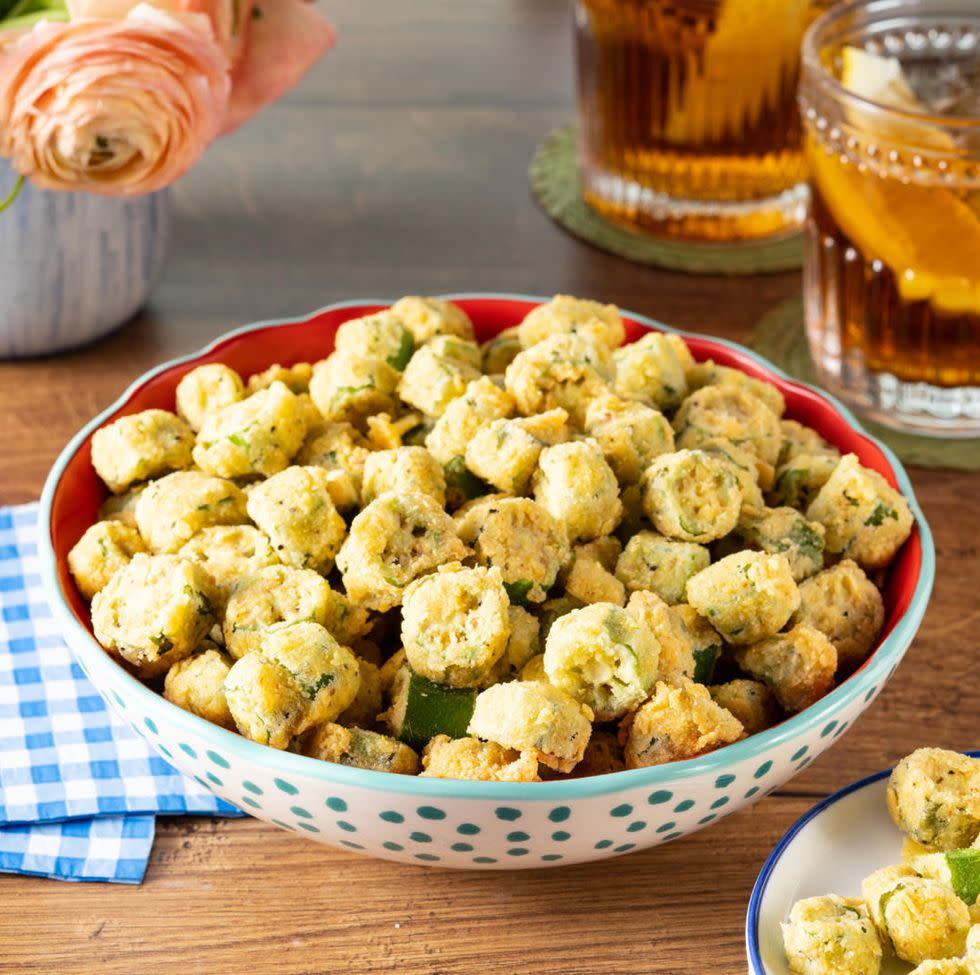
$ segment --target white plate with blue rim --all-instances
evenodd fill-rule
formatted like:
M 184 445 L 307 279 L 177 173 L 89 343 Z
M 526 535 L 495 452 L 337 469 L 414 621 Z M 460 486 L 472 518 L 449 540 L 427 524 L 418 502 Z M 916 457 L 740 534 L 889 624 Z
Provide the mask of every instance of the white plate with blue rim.
M 764 864 L 752 893 L 746 918 L 746 943 L 750 975 L 792 975 L 783 947 L 781 927 L 794 903 L 803 898 L 834 893 L 844 896 L 861 897 L 861 880 L 884 866 L 901 862 L 902 834 L 891 819 L 886 806 L 886 791 L 891 769 L 887 769 L 847 786 L 814 806 L 787 831 Z M 885 959 L 881 975 L 907 975 L 912 967 L 894 959 Z M 974 757 L 980 757 L 980 752 L 969 752 Z

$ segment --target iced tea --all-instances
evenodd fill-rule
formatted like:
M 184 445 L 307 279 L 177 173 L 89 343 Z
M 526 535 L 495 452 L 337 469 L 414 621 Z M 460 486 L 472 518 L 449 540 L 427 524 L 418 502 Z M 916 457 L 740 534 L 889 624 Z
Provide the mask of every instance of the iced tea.
M 581 173 L 584 197 L 599 213 L 635 229 L 684 238 L 722 241 L 771 236 L 799 227 L 805 210 L 804 165 L 801 150 L 801 129 L 796 100 L 800 45 L 804 30 L 827 0 L 576 0 L 576 22 Z
M 808 339 L 821 381 L 849 402 L 883 423 L 917 432 L 969 436 L 980 435 L 980 8 L 974 0 L 882 0 L 845 6 L 817 23 L 809 40 L 801 94 L 813 199 L 806 232 L 805 297 Z

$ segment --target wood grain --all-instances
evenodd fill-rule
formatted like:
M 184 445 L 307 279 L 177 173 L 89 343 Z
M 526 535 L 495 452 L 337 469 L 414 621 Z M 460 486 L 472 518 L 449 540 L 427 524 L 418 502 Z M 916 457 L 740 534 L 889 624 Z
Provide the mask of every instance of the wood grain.
M 286 100 L 220 144 L 176 190 L 175 250 L 164 279 L 145 312 L 106 342 L 57 359 L 0 364 L 0 395 L 7 458 L 0 472 L 0 504 L 36 498 L 49 466 L 70 435 L 142 371 L 165 358 L 192 350 L 230 327 L 259 318 L 300 313 L 342 298 L 465 290 L 577 293 L 609 300 L 686 328 L 742 338 L 761 316 L 800 289 L 795 273 L 737 280 L 672 274 L 627 264 L 566 236 L 536 209 L 527 190 L 526 168 L 536 141 L 571 112 L 571 48 L 565 0 L 422 0 L 409 6 L 390 0 L 328 0 L 341 43 Z M 394 865 L 316 846 L 253 821 L 161 820 L 147 880 L 139 889 L 0 876 L 0 972 L 149 973 L 379 973 L 457 975 L 490 971 L 560 975 L 731 973 L 745 970 L 742 927 L 749 891 L 764 858 L 783 831 L 816 798 L 927 743 L 962 748 L 979 745 L 976 632 L 980 625 L 979 476 L 912 471 L 913 483 L 935 533 L 940 565 L 935 592 L 920 635 L 887 691 L 835 747 L 778 795 L 714 827 L 669 846 L 591 867 L 498 874 L 459 873 Z

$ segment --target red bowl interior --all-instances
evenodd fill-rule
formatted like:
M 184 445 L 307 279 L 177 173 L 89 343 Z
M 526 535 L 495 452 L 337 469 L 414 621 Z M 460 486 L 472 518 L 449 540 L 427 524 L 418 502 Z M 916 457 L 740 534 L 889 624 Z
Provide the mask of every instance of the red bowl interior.
M 287 366 L 300 361 L 317 361 L 332 352 L 336 330 L 345 320 L 379 310 L 384 305 L 364 304 L 319 312 L 308 318 L 281 325 L 271 325 L 218 341 L 210 350 L 186 362 L 166 368 L 131 391 L 104 421 L 103 426 L 119 417 L 151 408 L 174 409 L 176 384 L 190 370 L 205 363 L 222 362 L 246 376 L 277 362 Z M 895 471 L 878 445 L 851 425 L 828 400 L 815 391 L 771 372 L 748 354 L 725 346 L 708 337 L 686 336 L 687 343 L 697 361 L 710 359 L 776 385 L 786 398 L 786 416 L 810 426 L 845 453 L 854 452 L 862 464 L 882 474 L 893 487 L 898 487 Z M 67 554 L 89 525 L 96 520 L 98 508 L 108 493 L 90 465 L 91 433 L 69 460 L 56 487 L 52 502 L 51 539 L 57 558 L 57 570 L 60 588 L 78 621 L 91 632 L 89 608 L 72 581 L 67 565 Z M 921 541 L 917 527 L 887 572 L 883 591 L 886 615 L 880 642 L 888 635 L 908 608 L 923 564 Z M 485 340 L 518 323 L 536 303 L 525 299 L 485 297 L 458 300 L 473 320 L 479 340 Z M 633 341 L 649 330 L 648 326 L 624 314 L 628 341 Z

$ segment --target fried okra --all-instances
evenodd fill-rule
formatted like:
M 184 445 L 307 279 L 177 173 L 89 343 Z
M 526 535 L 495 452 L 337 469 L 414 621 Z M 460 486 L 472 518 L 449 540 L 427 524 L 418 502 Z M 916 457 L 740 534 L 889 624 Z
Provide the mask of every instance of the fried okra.
M 405 324 L 414 338 L 416 344 L 420 345 L 439 335 L 454 336 L 467 340 L 474 339 L 473 325 L 465 311 L 454 303 L 433 297 L 407 296 L 402 298 L 391 307 L 390 312 Z
M 800 584 L 800 605 L 793 617 L 793 623 L 804 623 L 817 629 L 826 635 L 837 650 L 839 667 L 842 672 L 850 672 L 864 662 L 874 645 L 882 628 L 884 617 L 884 605 L 880 592 L 855 562 L 845 559 L 836 565 L 819 573 Z
M 239 402 L 206 415 L 193 452 L 194 462 L 206 473 L 221 477 L 231 478 L 257 474 L 268 477 L 284 469 L 302 445 L 306 430 L 306 422 L 297 396 L 279 381 Z
M 783 465 L 802 455 L 824 454 L 840 458 L 840 452 L 824 440 L 817 431 L 805 426 L 797 421 L 782 419 L 780 424 L 783 440 L 777 464 Z
M 671 684 L 679 684 L 694 679 L 697 669 L 694 644 L 683 620 L 672 612 L 672 608 L 652 591 L 637 591 L 631 595 L 625 611 L 645 630 L 653 634 L 660 646 L 658 673 L 659 680 Z
M 689 604 L 679 604 L 670 607 L 670 616 L 678 624 L 691 648 L 694 666 L 691 678 L 700 683 L 709 684 L 713 677 L 716 665 L 724 648 L 724 641 L 716 629 Z
M 340 325 L 335 336 L 335 349 L 372 359 L 383 360 L 390 367 L 399 372 L 403 371 L 411 358 L 415 348 L 415 342 L 412 334 L 400 317 L 390 311 L 383 311 L 374 314 L 349 320 Z
M 795 903 L 786 922 L 781 925 L 784 945 L 791 972 L 801 975 L 879 975 L 883 954 L 881 943 L 864 901 L 835 895 L 806 898 Z
M 616 720 L 643 702 L 649 693 L 657 676 L 660 653 L 660 643 L 651 632 L 643 627 L 623 608 L 610 603 L 596 603 L 568 613 L 556 620 L 549 631 L 544 650 L 544 666 L 549 682 L 588 706 L 599 722 Z
M 87 529 L 68 554 L 68 565 L 76 584 L 84 597 L 90 600 L 106 586 L 116 572 L 128 565 L 134 555 L 147 550 L 138 530 L 120 521 L 99 521 Z
M 570 558 L 570 551 L 563 528 L 540 504 L 525 498 L 505 498 L 488 504 L 481 511 L 482 518 L 477 524 L 472 537 L 474 550 L 479 564 L 500 569 L 505 588 L 512 603 L 519 605 L 544 602 L 560 571 Z
M 212 583 L 200 565 L 173 555 L 148 555 L 138 552 L 127 565 L 114 574 L 106 586 L 92 600 L 92 617 L 96 639 L 106 649 L 120 656 L 144 678 L 163 674 L 171 664 L 191 654 L 200 644 L 215 622 L 212 600 Z
M 582 423 L 590 400 L 600 393 L 607 392 L 611 369 L 608 349 L 579 334 L 558 334 L 544 340 L 521 352 L 508 366 L 505 373 L 505 388 L 513 396 L 520 414 L 528 416 L 558 408 L 564 409 L 577 425 Z
M 397 403 L 396 390 L 402 374 L 382 358 L 368 356 L 351 349 L 338 349 L 325 359 L 315 364 L 309 388 L 312 401 L 327 422 L 347 422 L 360 429 L 364 428 L 368 417 L 377 413 L 395 411 Z
M 419 772 L 419 758 L 416 752 L 406 744 L 383 734 L 357 727 L 346 727 L 337 723 L 327 722 L 315 728 L 303 743 L 303 754 L 320 760 L 353 767 L 391 773 L 413 775 Z
M 247 522 L 245 496 L 233 482 L 220 477 L 214 477 L 195 471 L 182 471 L 170 474 L 150 483 L 137 500 L 135 515 L 140 534 L 151 550 L 158 553 L 174 553 L 204 528 L 219 525 L 239 525 Z
M 360 495 L 365 464 L 370 451 L 363 443 L 357 430 L 348 422 L 332 422 L 318 425 L 310 430 L 295 460 L 298 465 L 321 467 L 327 472 L 327 487 L 334 505 L 339 510 L 346 510 L 358 505 L 361 499 Z
M 740 678 L 718 685 L 712 685 L 708 688 L 713 700 L 736 717 L 742 725 L 746 735 L 753 735 L 775 725 L 780 719 L 781 712 L 775 697 L 765 683 L 755 680 Z
M 383 692 L 381 672 L 377 665 L 359 655 L 357 659 L 360 675 L 358 690 L 352 702 L 336 719 L 338 723 L 350 727 L 369 728 L 375 724 L 378 715 L 383 709 Z
M 699 363 L 694 363 L 687 366 L 685 372 L 689 389 L 694 392 L 708 386 L 728 386 L 747 392 L 761 401 L 779 418 L 785 411 L 785 400 L 778 388 L 768 382 L 757 379 L 746 374 L 737 369 L 716 364 L 711 360 Z M 679 337 L 669 336 L 679 341 Z
M 531 658 L 538 654 L 541 646 L 540 633 L 540 625 L 538 618 L 520 606 L 509 605 L 507 610 L 508 618 L 509 634 L 504 652 L 479 685 L 481 689 L 506 680 L 516 678 Z
M 488 376 L 503 379 L 503 375 L 507 367 L 519 353 L 523 350 L 523 346 L 518 336 L 518 326 L 505 329 L 481 345 L 482 363 L 483 372 Z
M 710 385 L 697 390 L 683 401 L 673 420 L 677 443 L 680 448 L 695 448 L 706 439 L 723 438 L 738 446 L 750 448 L 763 462 L 775 466 L 782 444 L 782 433 L 778 416 L 761 400 L 746 390 L 730 385 Z
M 688 393 L 684 369 L 675 346 L 666 335 L 651 332 L 637 341 L 618 350 L 614 355 L 616 370 L 613 389 L 617 395 L 628 400 L 637 400 L 658 409 L 669 410 L 677 407 Z
M 492 421 L 477 432 L 467 446 L 465 453 L 465 465 L 476 475 L 503 492 L 518 494 L 526 491 L 542 452 L 548 446 L 564 442 L 569 437 L 566 423 L 568 416 L 564 410 L 557 409 L 524 418 L 504 418 Z
M 908 503 L 902 495 L 890 486 L 880 474 L 860 465 L 855 455 L 849 453 L 842 458 L 807 510 L 807 518 L 821 523 L 826 527 L 825 545 L 828 552 L 852 559 L 866 569 L 880 568 L 888 564 L 911 533 L 913 518 Z
M 695 757 L 739 740 L 743 734 L 743 727 L 734 716 L 713 701 L 706 687 L 689 680 L 675 686 L 659 681 L 651 697 L 623 721 L 626 768 L 647 767 Z
M 274 382 L 281 382 L 297 395 L 308 394 L 310 381 L 312 377 L 312 365 L 308 362 L 299 362 L 289 367 L 276 363 L 259 373 L 255 373 L 248 377 L 247 390 L 250 394 L 266 388 Z
M 462 560 L 470 551 L 457 536 L 455 522 L 431 496 L 415 493 L 388 493 L 376 498 L 356 516 L 336 559 L 349 599 L 370 609 L 384 611 L 401 604 L 405 586 L 416 578 L 447 562 Z
M 321 573 L 329 572 L 346 534 L 346 525 L 334 506 L 330 496 L 327 472 L 318 467 L 292 466 L 269 478 L 255 487 L 248 495 L 247 511 L 252 520 L 269 538 L 280 562 L 295 568 L 308 568 Z
M 194 433 L 185 421 L 173 413 L 158 409 L 149 409 L 136 414 L 125 416 L 96 431 L 92 438 L 91 457 L 94 470 L 113 493 L 118 494 L 137 482 L 191 466 L 194 443 Z
M 742 494 L 733 475 L 726 466 L 706 453 L 695 450 L 680 450 L 656 458 L 643 476 L 643 508 L 648 518 L 662 535 L 682 541 L 704 543 L 724 537 L 736 526 L 742 502 Z
M 493 741 L 484 741 L 471 737 L 452 739 L 445 735 L 439 735 L 430 740 L 422 755 L 423 777 L 487 781 L 536 782 L 541 780 L 538 771 L 538 760 L 531 750 L 519 751 L 503 746 Z
M 177 662 L 167 672 L 164 685 L 164 697 L 181 708 L 229 730 L 235 730 L 235 724 L 225 697 L 224 682 L 234 661 L 228 656 L 216 649 L 209 649 Z
M 457 564 L 444 566 L 437 572 L 416 580 L 405 588 L 402 615 L 402 642 L 410 665 L 415 672 L 435 682 L 455 687 L 477 687 L 503 654 L 509 638 L 508 600 L 499 568 L 465 568 Z
M 770 503 L 776 506 L 785 505 L 805 512 L 836 468 L 839 462 L 839 456 L 834 454 L 822 453 L 818 454 L 798 454 L 778 468 L 775 473 L 774 484 L 768 496 Z
M 239 374 L 229 367 L 219 363 L 212 363 L 195 368 L 187 373 L 178 384 L 175 395 L 177 411 L 195 433 L 200 430 L 207 415 L 243 399 L 245 395 L 245 386 Z
M 385 492 L 405 493 L 420 493 L 429 495 L 437 501 L 440 506 L 444 506 L 446 498 L 446 479 L 441 465 L 426 448 L 418 446 L 403 446 L 397 448 L 372 452 L 367 457 L 364 468 L 362 491 L 362 504 L 367 504 Z
M 232 657 L 237 658 L 259 650 L 264 634 L 276 624 L 313 620 L 322 624 L 326 623 L 334 595 L 325 579 L 312 570 L 297 569 L 279 565 L 271 565 L 243 578 L 233 590 L 228 602 L 223 623 L 223 633 L 226 649 Z
M 251 525 L 209 526 L 196 534 L 177 552 L 181 557 L 200 564 L 213 580 L 217 606 L 225 607 L 235 587 L 243 580 L 253 575 L 259 570 L 268 566 L 276 565 L 280 562 L 267 536 Z
M 736 650 L 736 660 L 744 671 L 767 685 L 785 710 L 792 713 L 803 710 L 827 694 L 833 687 L 837 664 L 837 654 L 833 645 L 820 631 L 801 623 L 790 630 Z
M 684 602 L 686 598 L 686 587 L 688 580 L 710 564 L 710 551 L 697 543 L 673 540 L 651 531 L 641 531 L 630 538 L 616 564 L 615 575 L 630 591 L 651 590 L 671 605 Z
M 425 439 L 425 445 L 434 458 L 442 465 L 447 465 L 458 457 L 465 457 L 468 445 L 490 421 L 511 417 L 515 408 L 513 397 L 485 376 L 469 383 L 464 393 L 452 401 L 438 419 Z
M 621 346 L 625 338 L 625 330 L 618 308 L 614 305 L 562 295 L 557 295 L 549 301 L 531 310 L 518 327 L 517 334 L 522 345 L 527 348 L 555 335 L 572 333 L 585 336 L 592 341 L 613 349 Z
M 900 762 L 892 772 L 887 791 L 888 808 L 893 820 L 900 829 L 918 842 L 942 850 L 954 850 L 971 845 L 980 836 L 980 765 L 973 759 L 956 752 L 928 748 L 915 751 Z
M 564 528 L 569 541 L 587 541 L 612 533 L 621 518 L 622 510 L 616 478 L 595 441 L 579 440 L 546 448 L 542 451 L 532 481 L 535 500 L 551 514 Z
M 593 542 L 575 547 L 570 566 L 564 576 L 563 584 L 568 594 L 586 604 L 605 602 L 621 606 L 626 602 L 626 588 L 611 570 L 615 565 L 615 560 L 622 546 L 617 539 L 606 536 Z M 615 545 L 611 559 L 603 559 L 596 546 L 604 542 L 611 542 Z
M 742 517 L 737 528 L 738 535 L 752 547 L 771 554 L 781 553 L 787 558 L 795 581 L 799 583 L 819 572 L 824 565 L 824 528 L 819 522 L 809 521 L 795 509 L 788 507 L 766 509 L 757 514 Z
M 739 645 L 751 644 L 777 633 L 786 623 L 799 606 L 800 596 L 787 559 L 781 554 L 772 555 L 744 550 L 721 559 L 695 575 L 688 581 L 686 589 L 688 602 L 718 630 L 727 642 Z
M 891 947 L 899 958 L 914 965 L 933 959 L 952 958 L 963 954 L 971 923 L 969 911 L 961 899 L 951 890 L 935 880 L 918 876 L 914 871 L 898 871 L 894 868 L 886 868 L 863 881 L 862 890 L 883 942 Z
M 581 760 L 591 734 L 593 714 L 590 709 L 562 690 L 542 681 L 514 681 L 495 685 L 481 692 L 477 697 L 472 717 L 467 730 L 470 735 L 522 752 L 529 751 L 543 764 L 557 771 L 569 772 Z
M 640 402 L 623 399 L 612 395 L 604 395 L 592 400 L 585 411 L 584 431 L 596 441 L 621 485 L 635 484 L 652 461 L 661 454 L 674 452 L 674 436 L 668 420 L 657 410 Z
M 405 368 L 398 386 L 398 394 L 402 400 L 428 416 L 437 418 L 442 416 L 452 401 L 464 394 L 469 383 L 479 379 L 480 351 L 474 343 L 462 339 L 438 336 L 417 350 Z

